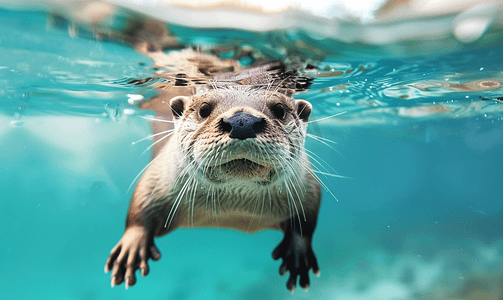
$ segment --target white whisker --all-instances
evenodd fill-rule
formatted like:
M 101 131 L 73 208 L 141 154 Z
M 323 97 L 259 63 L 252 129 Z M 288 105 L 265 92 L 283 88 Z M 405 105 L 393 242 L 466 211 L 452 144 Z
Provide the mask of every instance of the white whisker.
M 172 135 L 175 132 L 172 132 L 163 137 L 153 143 L 143 151 L 140 155 L 141 156 L 145 154 L 147 152 L 153 147 L 157 144 L 161 142 L 165 139 Z
M 311 123 L 318 122 L 331 118 L 347 113 L 347 111 L 343 111 L 343 112 L 338 113 L 330 116 L 319 119 L 306 122 L 304 123 Z
M 154 158 L 151 162 L 150 162 L 138 173 L 129 186 L 126 193 L 130 193 L 129 192 L 133 185 L 139 177 L 148 167 L 154 163 L 154 161 L 159 157 Z
M 350 179 L 354 179 L 354 178 L 341 175 L 328 173 L 316 170 L 313 170 L 314 173 L 321 174 L 325 176 L 335 177 L 337 178 Z
M 332 143 L 336 145 L 338 145 L 337 143 L 333 141 L 322 137 L 307 133 L 306 136 L 311 138 L 321 143 L 322 143 L 328 147 L 334 150 L 335 150 L 332 146 L 327 143 L 328 142 Z
M 175 129 L 172 129 L 164 131 L 154 134 L 148 135 L 148 136 L 134 142 L 132 142 L 132 145 L 134 145 L 140 142 L 151 138 L 156 136 L 168 133 L 171 133 L 175 131 Z
M 143 116 L 138 116 L 140 117 L 147 120 L 160 122 L 169 123 L 176 123 L 173 121 L 166 120 L 162 119 L 159 119 L 151 117 Z

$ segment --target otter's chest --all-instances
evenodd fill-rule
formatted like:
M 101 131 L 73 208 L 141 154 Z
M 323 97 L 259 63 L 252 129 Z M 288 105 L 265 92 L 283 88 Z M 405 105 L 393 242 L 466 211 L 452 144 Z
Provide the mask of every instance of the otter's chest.
M 198 210 L 194 211 L 193 215 L 187 212 L 183 215 L 180 215 L 178 223 L 180 227 L 185 228 L 214 227 L 235 229 L 246 232 L 255 232 L 266 229 L 279 229 L 279 223 L 284 220 L 269 214 L 257 212 L 252 212 L 241 210 L 232 210 L 228 209 L 215 212 L 204 210 Z
M 178 223 L 180 227 L 214 227 L 231 228 L 248 232 L 253 232 L 265 229 L 274 229 L 279 228 L 279 223 L 290 218 L 293 208 L 293 203 L 288 203 L 294 199 L 289 199 L 286 192 L 281 193 L 276 190 L 256 189 L 227 189 L 223 190 L 203 187 L 199 189 L 193 196 L 182 200 L 184 204 L 179 210 Z

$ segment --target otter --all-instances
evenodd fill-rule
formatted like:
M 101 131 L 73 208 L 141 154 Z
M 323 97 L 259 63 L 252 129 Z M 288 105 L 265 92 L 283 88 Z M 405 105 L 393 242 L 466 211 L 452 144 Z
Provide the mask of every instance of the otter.
M 299 285 L 307 290 L 310 284 L 309 271 L 319 276 L 319 267 L 311 245 L 321 199 L 321 186 L 312 170 L 304 148 L 308 119 L 312 108 L 310 103 L 304 100 L 294 100 L 290 94 L 281 92 L 277 89 L 261 88 L 251 85 L 223 86 L 190 96 L 175 96 L 169 101 L 174 127 L 174 131 L 146 169 L 134 190 L 126 220 L 126 229 L 121 239 L 111 251 L 105 266 L 105 272 L 111 271 L 111 286 L 125 282 L 126 289 L 136 283 L 135 271 L 139 269 L 143 277 L 149 273 L 148 259 L 158 260 L 161 256 L 153 238 L 162 236 L 179 227 L 212 227 L 231 228 L 247 232 L 254 232 L 266 229 L 281 229 L 284 233 L 284 238 L 274 250 L 272 256 L 274 260 L 283 259 L 279 271 L 282 276 L 289 270 L 290 275 L 286 285 L 288 290 L 294 291 L 299 276 Z
M 184 46 L 172 33 L 164 22 L 135 14 L 126 17 L 126 26 L 121 30 L 93 23 L 91 36 L 129 43 L 138 52 L 153 60 L 157 77 L 127 80 L 126 84 L 142 85 L 150 83 L 160 94 L 139 107 L 156 111 L 157 124 L 153 124 L 154 138 L 153 158 L 135 188 L 130 204 L 123 236 L 111 251 L 105 266 L 105 272 L 112 271 L 111 286 L 125 282 L 126 289 L 136 284 L 135 272 L 139 269 L 144 277 L 149 273 L 148 259 L 159 260 L 161 256 L 153 238 L 162 236 L 179 227 L 220 227 L 252 232 L 267 229 L 281 229 L 285 236 L 271 254 L 275 260 L 282 259 L 280 274 L 291 273 L 286 286 L 291 292 L 295 289 L 298 277 L 301 288 L 309 289 L 309 270 L 319 276 L 319 267 L 311 245 L 321 199 L 321 188 L 304 151 L 306 132 L 311 106 L 307 101 L 292 99 L 293 93 L 305 91 L 313 78 L 301 76 L 281 63 L 272 61 L 278 55 L 269 58 L 261 52 L 246 45 L 220 46 L 208 50 L 214 54 L 234 51 L 234 59 L 225 59 Z M 158 134 L 171 130 L 169 120 L 173 120 L 175 125 L 173 135 L 163 137 Z M 53 15 L 54 26 L 68 25 L 57 15 Z M 248 67 L 240 66 L 239 58 L 252 61 Z M 205 91 L 208 82 L 212 83 L 212 89 Z M 183 49 L 165 53 L 167 49 Z M 196 92 L 201 85 L 203 93 Z

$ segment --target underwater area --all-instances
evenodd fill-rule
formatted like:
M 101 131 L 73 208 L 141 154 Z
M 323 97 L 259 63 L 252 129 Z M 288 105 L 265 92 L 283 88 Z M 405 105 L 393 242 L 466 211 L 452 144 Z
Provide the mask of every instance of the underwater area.
M 73 22 L 69 16 L 43 10 L 0 8 L 0 299 L 359 299 L 503 299 L 503 23 L 501 6 L 483 6 L 464 15 L 490 14 L 492 20 L 477 32 L 447 34 L 445 38 L 437 32 L 415 36 L 416 27 L 463 23 L 458 14 L 379 23 L 374 27 L 337 23 L 344 40 L 312 19 L 302 27 L 268 29 L 191 27 L 181 21 L 168 24 L 170 38 L 147 47 L 161 47 L 166 54 L 191 46 L 224 59 L 235 59 L 244 67 L 261 60 L 279 60 L 312 80 L 308 90 L 294 94 L 294 98 L 308 100 L 313 107 L 305 146 L 324 189 L 313 245 L 321 271 L 320 278 L 311 273 L 309 292 L 298 287 L 292 295 L 285 287 L 287 277 L 278 276 L 279 262 L 272 259 L 270 254 L 283 237 L 281 231 L 267 230 L 252 234 L 221 228 L 181 228 L 155 241 L 163 257 L 157 262 L 150 261 L 150 274 L 125 291 L 124 285 L 110 287 L 110 275 L 102 272 L 110 251 L 123 234 L 134 179 L 151 160 L 151 111 L 139 106 L 159 93 L 151 84 L 132 84 L 147 78 L 159 82 L 155 62 L 141 51 L 130 26 L 135 20 L 146 21 L 146 17 L 123 6 L 104 24 Z M 364 38 L 362 27 L 371 38 L 399 28 L 411 34 L 380 43 Z

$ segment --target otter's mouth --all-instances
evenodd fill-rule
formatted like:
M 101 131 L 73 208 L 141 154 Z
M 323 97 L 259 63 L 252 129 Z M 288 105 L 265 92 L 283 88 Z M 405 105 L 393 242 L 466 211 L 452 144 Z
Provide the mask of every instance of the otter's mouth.
M 211 179 L 223 178 L 231 178 L 249 180 L 259 179 L 261 181 L 270 181 L 271 177 L 273 174 L 273 167 L 263 165 L 245 158 L 240 158 L 231 160 L 219 165 L 213 166 L 207 166 L 207 177 Z

